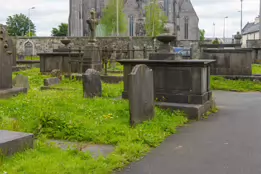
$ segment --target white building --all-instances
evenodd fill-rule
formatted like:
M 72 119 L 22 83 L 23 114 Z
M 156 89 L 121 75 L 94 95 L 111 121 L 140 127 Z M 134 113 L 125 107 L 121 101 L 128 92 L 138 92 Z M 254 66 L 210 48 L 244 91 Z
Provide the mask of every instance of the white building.
M 254 22 L 249 23 L 249 22 L 246 24 L 242 31 L 242 47 L 246 48 L 247 46 L 247 40 L 259 40 L 259 17 L 256 17 Z

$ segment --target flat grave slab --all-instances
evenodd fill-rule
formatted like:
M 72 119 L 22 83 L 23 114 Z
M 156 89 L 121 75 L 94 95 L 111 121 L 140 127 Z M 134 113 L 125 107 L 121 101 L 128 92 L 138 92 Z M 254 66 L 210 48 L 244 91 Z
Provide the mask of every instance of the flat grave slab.
M 50 144 L 54 144 L 57 147 L 61 148 L 63 150 L 70 150 L 68 149 L 76 150 L 74 149 L 79 150 L 83 152 L 90 152 L 94 158 L 96 158 L 100 156 L 102 156 L 106 157 L 107 156 L 115 150 L 115 147 L 111 145 L 103 145 L 93 144 L 77 142 L 73 142 L 61 140 L 48 140 L 49 145 Z
M 11 88 L 9 89 L 0 89 L 0 99 L 3 98 L 9 98 L 17 95 L 21 93 L 27 93 L 28 89 L 27 91 L 27 88 Z
M 33 148 L 33 144 L 34 138 L 33 134 L 24 133 L 20 132 L 15 132 L 3 130 L 0 130 L 0 150 L 3 155 L 8 156 L 15 154 L 15 153 L 24 151 L 24 150 Z

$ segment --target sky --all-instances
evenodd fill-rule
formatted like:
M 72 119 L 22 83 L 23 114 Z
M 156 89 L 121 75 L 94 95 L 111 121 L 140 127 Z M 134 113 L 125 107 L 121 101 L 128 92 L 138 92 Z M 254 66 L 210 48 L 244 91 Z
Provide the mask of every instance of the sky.
M 0 23 L 5 24 L 7 17 L 11 15 L 22 13 L 28 16 L 29 12 L 28 8 L 35 7 L 31 12 L 30 18 L 36 26 L 37 36 L 50 36 L 52 28 L 57 26 L 61 23 L 68 23 L 69 9 L 69 0 L 6 0 L 0 0 L 0 13 L 1 11 L 0 19 Z M 224 25 L 224 17 L 229 16 L 226 20 L 225 28 L 225 33 L 226 37 L 230 37 L 238 31 L 240 30 L 240 14 L 241 4 L 240 0 L 191 0 L 198 15 L 200 21 L 199 24 L 199 28 L 206 30 L 206 37 L 214 37 L 214 32 L 216 37 L 223 37 Z M 259 11 L 259 0 L 243 0 L 243 26 L 248 22 L 253 22 L 258 15 Z M 213 23 L 215 23 L 215 32 L 214 31 Z

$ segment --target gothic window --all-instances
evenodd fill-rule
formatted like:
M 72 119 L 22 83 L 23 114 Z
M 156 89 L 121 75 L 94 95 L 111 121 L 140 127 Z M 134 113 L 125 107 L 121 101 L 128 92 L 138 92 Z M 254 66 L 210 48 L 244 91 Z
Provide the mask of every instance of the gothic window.
M 129 18 L 129 36 L 133 36 L 134 34 L 134 18 L 132 14 Z
M 190 18 L 186 17 L 184 19 L 184 39 L 188 39 L 188 35 L 189 35 L 188 31 L 189 25 L 189 19 Z

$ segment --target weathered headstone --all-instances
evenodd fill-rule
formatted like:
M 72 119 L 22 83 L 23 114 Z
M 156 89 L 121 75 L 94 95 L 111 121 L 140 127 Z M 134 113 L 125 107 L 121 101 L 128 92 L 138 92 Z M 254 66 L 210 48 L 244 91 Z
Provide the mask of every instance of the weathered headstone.
M 33 46 L 32 42 L 28 41 L 24 44 L 24 51 L 25 49 L 24 54 L 26 56 L 33 56 Z
M 100 74 L 99 72 L 93 69 L 88 69 L 82 76 L 83 84 L 84 98 L 92 98 L 98 96 L 96 97 L 101 97 L 102 93 L 102 86 Z
M 52 78 L 44 79 L 44 86 L 51 86 L 55 85 L 60 84 L 60 80 L 61 81 L 59 78 L 55 77 Z
M 29 81 L 28 77 L 24 76 L 19 74 L 19 75 L 16 76 L 13 80 L 13 87 L 18 88 L 26 88 L 28 91 L 30 88 Z
M 12 59 L 11 55 L 12 53 L 10 50 L 10 48 L 8 42 L 8 38 L 9 38 L 7 34 L 4 30 L 4 29 L 3 25 L 0 25 L 0 90 L 3 89 L 7 89 L 12 88 Z
M 128 82 L 129 87 L 129 91 L 130 113 L 130 122 L 132 126 L 136 126 L 135 125 L 151 119 L 154 117 L 155 113 L 154 108 L 155 104 L 154 97 L 154 86 L 153 75 L 153 71 L 150 69 L 145 65 L 137 65 L 133 68 L 132 72 L 129 75 L 129 84 Z

